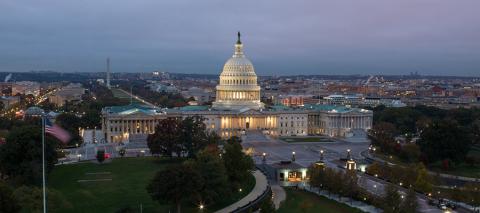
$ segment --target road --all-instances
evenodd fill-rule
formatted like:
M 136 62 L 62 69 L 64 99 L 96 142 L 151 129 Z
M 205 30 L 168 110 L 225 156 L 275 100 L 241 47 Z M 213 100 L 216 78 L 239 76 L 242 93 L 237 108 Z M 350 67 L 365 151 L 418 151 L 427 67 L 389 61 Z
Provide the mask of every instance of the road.
M 351 143 L 337 140 L 334 142 L 324 142 L 314 143 L 310 142 L 302 143 L 289 143 L 266 136 L 259 132 L 249 132 L 244 136 L 242 138 L 244 148 L 252 150 L 254 159 L 257 164 L 261 164 L 264 152 L 266 155 L 266 164 L 272 164 L 284 160 L 291 160 L 293 152 L 295 153 L 295 162 L 300 165 L 306 167 L 319 160 L 320 160 L 320 150 L 324 150 L 323 158 L 326 166 L 337 169 L 342 166 L 339 162 L 339 158 L 347 158 L 347 150 L 350 150 L 350 153 L 353 159 L 359 160 L 364 158 L 360 153 L 368 149 L 369 143 Z M 361 187 L 375 194 L 382 194 L 384 191 L 384 184 L 390 184 L 382 180 L 359 172 L 359 180 Z M 441 213 L 443 211 L 433 206 L 428 205 L 427 199 L 424 195 L 418 194 L 418 199 L 421 212 L 432 213 Z M 454 212 L 464 212 L 462 211 L 451 211 Z M 404 189 L 399 187 L 399 190 Z

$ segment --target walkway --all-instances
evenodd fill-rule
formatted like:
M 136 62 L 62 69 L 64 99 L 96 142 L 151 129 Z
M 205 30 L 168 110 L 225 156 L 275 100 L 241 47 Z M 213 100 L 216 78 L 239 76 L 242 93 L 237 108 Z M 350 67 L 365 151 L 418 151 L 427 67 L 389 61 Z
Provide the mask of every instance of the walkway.
M 228 213 L 232 212 L 237 209 L 243 207 L 247 205 L 251 202 L 254 201 L 265 192 L 268 188 L 268 182 L 266 177 L 263 173 L 258 170 L 257 170 L 253 172 L 256 181 L 255 186 L 249 194 L 240 200 L 233 204 L 225 208 L 215 212 L 218 213 Z
M 286 193 L 283 187 L 280 186 L 276 184 L 271 186 L 273 197 L 273 202 L 275 206 L 275 209 L 279 209 L 281 202 L 283 202 L 286 198 Z

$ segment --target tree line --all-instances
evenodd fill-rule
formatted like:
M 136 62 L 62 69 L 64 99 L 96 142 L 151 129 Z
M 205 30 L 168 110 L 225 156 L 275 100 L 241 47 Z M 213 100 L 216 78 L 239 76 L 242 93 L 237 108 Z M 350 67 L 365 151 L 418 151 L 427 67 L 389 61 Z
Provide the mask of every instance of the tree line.
M 417 212 L 418 206 L 415 192 L 413 188 L 409 188 L 405 196 L 399 193 L 397 188 L 390 184 L 386 184 L 384 191 L 384 195 L 380 196 L 378 192 L 370 192 L 360 186 L 367 181 L 362 177 L 359 179 L 355 171 L 351 170 L 344 171 L 326 167 L 324 166 L 312 165 L 309 169 L 310 186 L 315 187 L 322 190 L 326 190 L 330 193 L 336 194 L 336 195 L 350 198 L 350 201 L 357 200 L 373 205 L 380 208 L 387 213 L 406 213 Z
M 204 206 L 210 206 L 238 192 L 249 178 L 254 167 L 253 161 L 250 157 L 243 153 L 240 138 L 236 137 L 232 137 L 224 143 L 216 133 L 207 129 L 201 117 L 188 117 L 184 119 L 178 118 L 169 118 L 161 120 L 156 127 L 155 133 L 148 135 L 147 142 L 151 153 L 157 156 L 162 156 L 170 158 L 185 158 L 187 160 L 180 164 L 174 165 L 164 170 L 158 172 L 147 187 L 147 189 L 152 199 L 175 206 L 176 212 L 181 212 L 182 203 L 193 203 Z M 218 148 L 223 144 L 223 149 Z
M 6 212 L 36 212 L 43 208 L 41 187 L 42 181 L 42 141 L 41 127 L 38 119 L 33 121 L 24 122 L 13 127 L 8 133 L 5 144 L 0 144 L 0 210 Z M 63 145 L 56 139 L 46 134 L 45 161 L 47 175 L 52 171 L 57 160 L 61 154 L 56 150 Z M 52 189 L 48 189 L 48 197 L 49 209 L 53 211 L 72 205 L 62 197 L 60 192 Z
M 468 155 L 473 146 L 480 146 L 480 109 L 476 108 L 468 109 L 463 108 L 446 110 L 433 107 L 422 106 L 395 108 L 388 108 L 381 106 L 374 109 L 374 124 L 368 135 L 373 145 L 379 148 L 379 151 L 386 154 L 397 156 L 407 162 L 415 163 L 421 161 L 427 165 L 440 161 L 444 162 L 445 167 L 453 166 L 452 164 L 468 163 L 472 165 L 480 163 L 480 156 Z

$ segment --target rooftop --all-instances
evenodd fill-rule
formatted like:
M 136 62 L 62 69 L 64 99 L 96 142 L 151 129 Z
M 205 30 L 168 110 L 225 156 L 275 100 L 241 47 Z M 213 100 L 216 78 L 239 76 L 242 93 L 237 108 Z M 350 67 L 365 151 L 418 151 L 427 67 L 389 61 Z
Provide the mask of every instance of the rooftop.
M 146 114 L 157 114 L 162 113 L 162 110 L 160 108 L 152 107 L 145 105 L 135 104 L 131 104 L 129 105 L 119 106 L 115 106 L 105 107 L 104 110 L 105 112 L 112 113 L 124 114 L 124 115 L 128 114 L 132 114 L 138 112 L 142 112 Z

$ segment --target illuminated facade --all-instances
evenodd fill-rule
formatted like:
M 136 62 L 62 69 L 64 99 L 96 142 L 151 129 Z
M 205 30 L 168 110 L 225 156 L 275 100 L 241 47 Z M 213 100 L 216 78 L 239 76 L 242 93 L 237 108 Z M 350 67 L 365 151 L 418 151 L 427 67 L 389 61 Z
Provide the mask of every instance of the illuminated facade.
M 238 39 L 235 45 L 234 55 L 226 62 L 220 75 L 219 84 L 216 88 L 216 100 L 212 106 L 213 109 L 224 110 L 238 110 L 246 108 L 259 110 L 264 108 L 264 104 L 260 100 L 260 87 L 257 83 L 257 76 L 254 70 L 253 64 L 246 57 L 243 52 L 243 45 L 240 39 L 240 33 L 238 33 Z
M 106 142 L 121 142 L 126 143 L 136 140 L 145 140 L 147 135 L 153 133 L 156 125 L 159 120 L 169 117 L 182 118 L 193 116 L 202 116 L 208 130 L 214 131 L 222 137 L 240 136 L 251 131 L 258 131 L 274 137 L 285 136 L 327 135 L 333 137 L 345 137 L 353 130 L 365 131 L 371 128 L 373 113 L 368 110 L 329 105 L 303 105 L 293 108 L 286 106 L 275 106 L 265 109 L 263 104 L 260 100 L 260 88 L 257 83 L 257 78 L 252 63 L 243 55 L 243 45 L 240 40 L 239 33 L 234 55 L 226 62 L 220 75 L 217 91 L 216 100 L 211 106 L 188 106 L 179 108 L 165 109 L 136 105 L 105 107 L 102 111 L 102 129 Z

